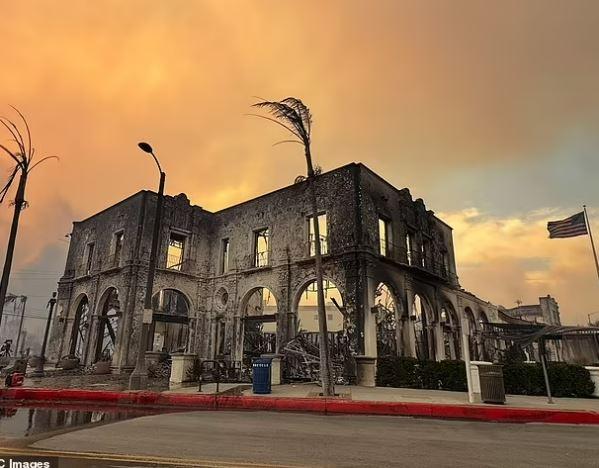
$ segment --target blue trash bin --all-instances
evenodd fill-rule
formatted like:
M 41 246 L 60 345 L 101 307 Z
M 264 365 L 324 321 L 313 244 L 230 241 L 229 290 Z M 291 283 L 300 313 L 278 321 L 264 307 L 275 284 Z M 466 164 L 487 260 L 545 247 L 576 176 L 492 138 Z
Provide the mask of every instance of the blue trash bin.
M 258 394 L 267 394 L 271 393 L 271 359 L 267 358 L 256 358 L 252 364 L 252 371 L 253 375 L 252 379 L 253 387 L 253 393 Z

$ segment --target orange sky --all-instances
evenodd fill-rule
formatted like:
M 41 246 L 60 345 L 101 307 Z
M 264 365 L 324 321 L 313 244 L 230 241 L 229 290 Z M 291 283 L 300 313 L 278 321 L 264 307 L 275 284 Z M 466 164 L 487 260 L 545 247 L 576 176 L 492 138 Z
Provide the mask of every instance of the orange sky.
M 283 136 L 276 126 L 244 116 L 256 96 L 277 99 L 292 95 L 304 99 L 315 115 L 313 150 L 316 162 L 327 170 L 352 161 L 362 161 L 398 187 L 406 186 L 453 226 L 462 286 L 493 302 L 512 307 L 516 298 L 533 304 L 539 295 L 552 294 L 559 300 L 565 322 L 585 322 L 587 312 L 599 311 L 599 288 L 586 238 L 547 241 L 545 222 L 575 213 L 583 202 L 591 206 L 591 216 L 599 221 L 599 191 L 595 179 L 599 165 L 599 3 L 591 1 L 389 1 L 289 2 L 273 1 L 44 1 L 0 1 L 2 50 L 0 82 L 0 112 L 10 114 L 9 104 L 18 106 L 29 118 L 38 152 L 62 157 L 33 173 L 27 197 L 31 205 L 23 214 L 11 291 L 39 296 L 30 313 L 42 314 L 45 298 L 55 285 L 55 276 L 63 267 L 71 221 L 84 217 L 142 188 L 155 188 L 155 168 L 134 145 L 142 138 L 152 142 L 168 175 L 167 192 L 186 192 L 193 202 L 208 209 L 218 209 L 290 183 L 304 170 L 302 156 L 294 145 L 271 146 Z M 5 245 L 11 209 L 0 206 L 0 242 Z

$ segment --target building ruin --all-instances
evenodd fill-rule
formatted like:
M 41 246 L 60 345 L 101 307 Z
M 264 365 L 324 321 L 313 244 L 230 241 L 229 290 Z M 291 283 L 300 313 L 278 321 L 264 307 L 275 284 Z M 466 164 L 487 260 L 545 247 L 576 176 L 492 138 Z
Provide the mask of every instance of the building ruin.
M 184 194 L 165 197 L 153 301 L 154 314 L 148 351 L 189 352 L 206 359 L 221 358 L 246 363 L 259 354 L 282 352 L 298 335 L 315 344 L 318 331 L 310 199 L 305 180 L 214 213 L 192 205 Z M 481 332 L 484 322 L 496 322 L 511 311 L 503 311 L 459 287 L 451 228 L 428 209 L 422 199 L 414 199 L 407 188 L 397 189 L 362 164 L 353 163 L 319 175 L 316 182 L 329 332 L 336 355 L 382 356 L 391 354 L 438 360 L 462 358 L 460 331 L 465 326 L 470 337 L 470 351 L 473 359 L 485 358 Z M 66 355 L 76 355 L 86 366 L 100 360 L 111 360 L 114 373 L 133 369 L 138 348 L 152 231 L 157 195 L 150 191 L 141 191 L 86 219 L 73 224 L 65 271 L 58 285 L 57 319 L 53 323 L 50 356 L 54 360 Z

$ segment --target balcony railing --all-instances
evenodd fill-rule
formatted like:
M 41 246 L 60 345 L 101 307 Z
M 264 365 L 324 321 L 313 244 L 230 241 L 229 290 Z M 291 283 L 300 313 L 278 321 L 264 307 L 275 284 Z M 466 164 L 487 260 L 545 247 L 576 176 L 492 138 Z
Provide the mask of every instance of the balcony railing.
M 184 273 L 192 273 L 193 263 L 190 259 L 185 259 L 178 255 L 167 255 L 165 264 L 164 264 L 163 268 L 170 271 L 176 271 Z
M 254 262 L 254 267 L 259 268 L 268 266 L 268 251 L 265 251 L 261 252 L 257 252 L 255 253 Z
M 405 245 L 398 244 L 387 242 L 386 253 L 384 257 L 396 262 L 412 266 L 416 268 L 422 269 L 443 278 L 451 282 L 457 282 L 457 276 L 448 269 L 448 266 L 441 260 L 435 259 L 431 253 L 426 254 L 419 250 L 412 249 L 409 253 Z

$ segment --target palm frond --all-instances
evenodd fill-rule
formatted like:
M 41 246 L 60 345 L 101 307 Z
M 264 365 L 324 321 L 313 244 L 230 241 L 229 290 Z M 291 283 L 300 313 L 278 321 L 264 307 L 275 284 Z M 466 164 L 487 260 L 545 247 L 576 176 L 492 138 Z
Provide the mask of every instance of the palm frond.
M 16 176 L 19 171 L 19 166 L 15 166 L 15 167 L 12 172 L 3 188 L 0 191 L 0 202 L 1 204 L 4 200 Z
M 20 168 L 22 161 L 17 158 L 17 157 L 13 152 L 3 145 L 0 144 L 0 149 L 1 149 L 7 153 L 17 164 Z
M 47 156 L 38 161 L 34 164 L 28 169 L 28 173 L 29 173 L 36 167 L 42 163 L 48 160 L 53 159 L 59 160 L 59 157 L 57 156 Z
M 309 144 L 310 136 L 308 131 L 305 126 L 301 115 L 291 106 L 282 102 L 272 101 L 261 101 L 253 105 L 253 107 L 262 108 L 266 108 L 271 115 L 276 119 L 284 121 L 291 126 L 295 130 L 294 134 L 300 138 L 304 144 Z
M 21 154 L 26 154 L 26 150 L 22 136 L 18 130 L 18 129 L 14 123 L 8 119 L 4 117 L 0 117 L 0 123 L 10 132 L 13 137 L 13 141 L 17 143 L 19 150 Z
M 296 130 L 288 126 L 273 118 L 272 118 L 257 114 L 247 114 L 245 115 L 261 118 L 272 122 L 277 124 L 281 126 L 294 135 L 301 139 L 301 137 L 296 131 Z
M 297 140 L 283 140 L 278 142 L 277 142 L 273 144 L 273 146 L 277 146 L 281 144 L 290 143 L 294 143 L 302 145 L 304 144 L 301 141 Z
M 293 97 L 289 97 L 282 100 L 281 102 L 293 108 L 300 117 L 307 131 L 309 137 L 311 132 L 312 119 L 312 115 L 308 107 L 299 99 Z
M 28 140 L 28 144 L 29 152 L 25 154 L 27 154 L 29 160 L 31 160 L 32 155 L 31 152 L 31 134 L 29 126 L 26 119 L 25 118 L 21 112 L 15 107 L 11 105 L 10 107 L 14 109 L 17 112 L 24 124 L 27 132 Z

